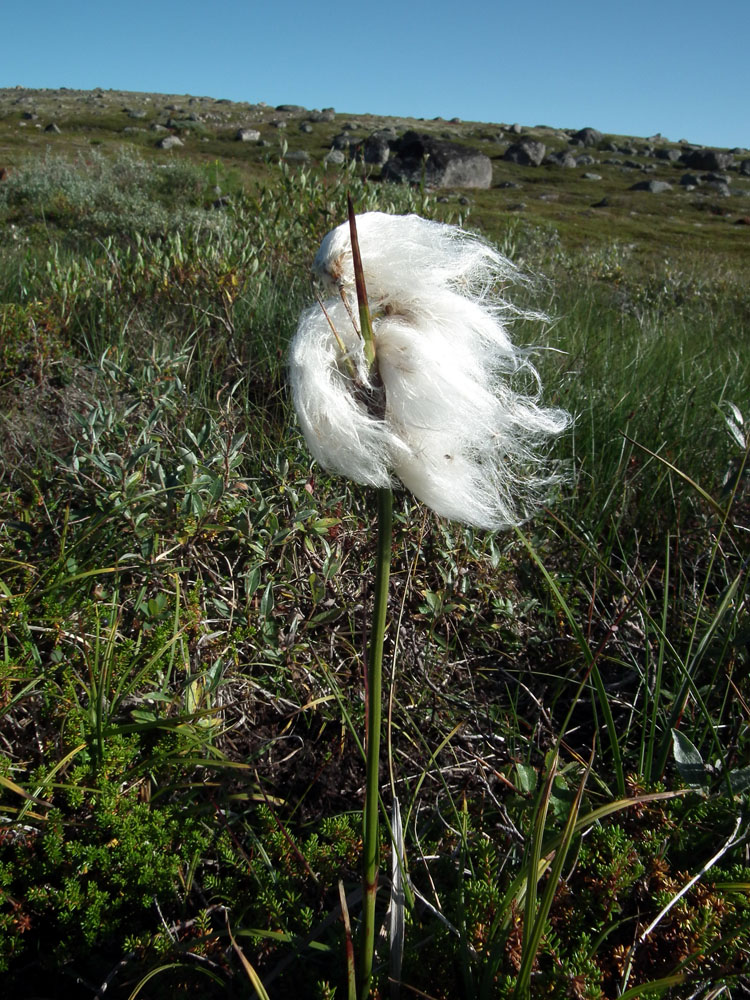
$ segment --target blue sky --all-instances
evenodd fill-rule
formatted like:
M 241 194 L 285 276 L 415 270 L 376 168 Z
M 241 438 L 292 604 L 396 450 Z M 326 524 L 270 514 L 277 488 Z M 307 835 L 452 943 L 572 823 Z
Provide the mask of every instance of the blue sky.
M 686 139 L 708 145 L 750 147 L 750 100 L 748 96 L 748 44 L 750 40 L 750 0 L 619 0 L 494 0 L 412 0 L 315 4 L 293 0 L 273 5 L 252 0 L 129 0 L 30 0 L 25 4 L 4 0 L 2 7 L 3 50 L 0 59 L 0 86 L 103 88 L 201 95 L 272 104 L 295 103 L 310 107 L 334 106 L 340 112 L 381 114 L 574 127 L 592 126 L 620 134 L 645 136 L 660 132 L 670 140 Z

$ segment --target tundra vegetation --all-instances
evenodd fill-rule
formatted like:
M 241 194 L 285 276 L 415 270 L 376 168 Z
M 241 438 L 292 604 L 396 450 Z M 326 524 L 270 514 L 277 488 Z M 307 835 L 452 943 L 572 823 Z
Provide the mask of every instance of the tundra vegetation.
M 413 212 L 479 229 L 534 279 L 519 289 L 520 303 L 553 316 L 535 359 L 551 404 L 575 414 L 575 425 L 553 448 L 567 474 L 545 512 L 514 533 L 488 533 L 443 521 L 397 491 L 388 632 L 381 883 L 373 997 L 489 998 L 742 997 L 750 992 L 750 871 L 747 836 L 750 747 L 748 584 L 750 377 L 747 227 L 696 207 L 700 228 L 670 200 L 603 216 L 587 210 L 576 172 L 550 173 L 560 198 L 509 213 L 502 189 L 445 195 L 376 182 L 360 165 L 286 164 L 283 142 L 244 162 L 214 138 L 157 154 L 106 123 L 75 120 L 46 151 L 39 133 L 22 140 L 7 115 L 0 121 L 0 147 L 10 166 L 0 190 L 0 968 L 10 996 L 351 998 L 347 947 L 359 924 L 364 700 L 363 664 L 375 553 L 372 495 L 313 466 L 293 417 L 285 375 L 287 347 L 301 309 L 313 301 L 309 267 L 322 236 L 346 217 L 347 191 L 360 211 Z M 515 342 L 540 342 L 539 324 L 517 323 Z M 403 834 L 394 838 L 390 817 L 398 800 Z M 232 196 L 215 208 L 218 187 Z

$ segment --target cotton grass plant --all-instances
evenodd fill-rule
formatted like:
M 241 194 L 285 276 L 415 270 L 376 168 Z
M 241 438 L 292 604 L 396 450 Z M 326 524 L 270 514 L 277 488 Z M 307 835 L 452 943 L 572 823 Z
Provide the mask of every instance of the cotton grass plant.
M 512 344 L 508 328 L 512 319 L 534 315 L 515 308 L 503 293 L 506 286 L 519 277 L 513 265 L 483 240 L 460 229 L 412 215 L 398 216 L 373 211 L 356 217 L 349 200 L 349 220 L 325 236 L 312 267 L 330 297 L 303 312 L 290 350 L 290 377 L 295 408 L 310 452 L 325 469 L 377 490 L 378 534 L 374 608 L 367 668 L 366 786 L 363 819 L 363 912 L 361 938 L 361 998 L 369 997 L 373 963 L 378 862 L 378 813 L 382 672 L 392 531 L 392 487 L 398 481 L 438 515 L 482 529 L 496 530 L 514 527 L 530 516 L 555 478 L 546 469 L 541 447 L 569 424 L 568 413 L 540 405 L 541 383 L 527 352 Z

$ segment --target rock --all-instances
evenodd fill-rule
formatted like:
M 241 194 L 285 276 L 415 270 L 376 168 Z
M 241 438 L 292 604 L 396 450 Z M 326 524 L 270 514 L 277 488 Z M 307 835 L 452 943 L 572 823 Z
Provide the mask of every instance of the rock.
M 390 143 L 388 137 L 379 133 L 374 133 L 366 138 L 360 147 L 362 160 L 366 163 L 382 167 L 388 160 L 390 156 Z
M 731 197 L 731 192 L 729 186 L 724 182 L 716 180 L 709 180 L 704 186 L 704 188 L 708 188 L 712 190 L 714 194 L 723 197 Z
M 522 131 L 522 127 L 519 123 L 515 123 L 510 126 L 509 131 L 517 135 L 520 135 Z
M 672 185 L 668 182 L 656 180 L 652 180 L 648 181 L 642 181 L 635 184 L 631 185 L 630 190 L 642 190 L 657 194 L 663 193 L 672 189 Z
M 258 130 L 250 128 L 239 128 L 235 136 L 235 141 L 248 142 L 256 142 L 260 140 L 261 136 L 260 132 Z
M 306 114 L 308 110 L 304 107 L 299 105 L 289 104 L 281 104 L 274 109 L 277 111 L 295 114 Z
M 344 151 L 349 149 L 350 145 L 354 144 L 357 141 L 352 137 L 344 133 L 340 133 L 332 138 L 332 149 Z
M 146 116 L 146 111 L 139 109 L 131 109 L 127 112 L 130 119 L 144 119 Z
M 750 159 L 745 159 L 740 162 L 739 168 L 739 173 L 744 176 L 750 176 Z
M 566 150 L 557 152 L 553 152 L 547 155 L 544 161 L 547 164 L 555 165 L 567 168 L 574 168 L 578 165 L 573 154 Z
M 518 189 L 523 188 L 521 184 L 517 182 L 507 180 L 498 184 L 498 187 L 502 189 Z
M 60 134 L 61 132 L 60 128 L 53 122 L 49 124 L 45 127 L 44 132 L 50 134 Z
M 157 148 L 166 149 L 183 146 L 184 144 L 182 140 L 178 136 L 170 134 L 165 136 L 156 143 Z
M 492 181 L 492 165 L 490 159 L 484 154 L 472 149 L 409 131 L 396 144 L 395 155 L 391 155 L 382 172 L 383 179 L 398 182 L 421 183 L 422 179 L 430 187 L 464 187 L 489 188 Z
M 339 149 L 331 149 L 324 158 L 323 162 L 327 164 L 343 164 L 346 158 L 343 152 Z
M 602 141 L 603 137 L 599 131 L 590 127 L 586 127 L 572 134 L 571 139 L 585 146 L 596 146 Z
M 586 172 L 582 175 L 583 179 L 594 181 L 598 181 L 602 179 L 601 175 L 593 172 Z
M 283 158 L 289 162 L 306 163 L 310 162 L 310 154 L 304 150 L 287 150 Z
M 287 129 L 287 122 L 284 120 L 273 120 L 271 123 L 272 126 L 278 129 Z
M 609 202 L 606 196 L 599 201 L 591 206 L 593 208 L 609 207 Z
M 449 124 L 457 125 L 462 123 L 462 119 L 458 117 L 454 117 L 449 120 Z
M 657 149 L 655 154 L 658 159 L 674 162 L 680 159 L 681 155 L 682 155 L 679 149 L 663 147 L 658 149 Z
M 539 195 L 539 200 L 546 202 L 555 202 L 559 200 L 559 194 L 556 192 L 547 192 Z
M 743 225 L 750 226 L 750 216 L 744 216 L 746 217 L 741 217 L 735 220 L 735 225 Z
M 729 185 L 731 182 L 731 177 L 727 174 L 713 171 L 700 176 L 703 182 L 719 182 L 725 185 Z
M 504 153 L 503 159 L 517 164 L 538 166 L 544 161 L 546 150 L 544 143 L 534 140 L 526 139 L 512 145 Z
M 335 117 L 335 111 L 331 108 L 329 109 L 323 109 L 322 111 L 316 110 L 311 111 L 308 115 L 308 120 L 317 123 L 323 122 L 325 123 L 333 121 Z
M 160 132 L 164 132 L 169 131 L 164 124 L 158 123 L 153 123 L 150 127 L 150 131 Z
M 304 133 L 308 134 L 313 132 L 313 126 L 308 122 L 301 122 L 299 126 L 299 130 Z
M 594 157 L 589 154 L 584 154 L 576 158 L 576 166 L 589 166 L 597 163 L 598 162 L 595 157 Z
M 697 187 L 701 184 L 701 180 L 697 175 L 686 173 L 681 178 L 679 182 L 681 186 L 694 188 Z
M 723 170 L 732 165 L 733 159 L 732 154 L 727 152 L 722 152 L 710 149 L 698 149 L 682 154 L 681 159 L 685 166 L 694 169 L 711 171 L 716 170 Z

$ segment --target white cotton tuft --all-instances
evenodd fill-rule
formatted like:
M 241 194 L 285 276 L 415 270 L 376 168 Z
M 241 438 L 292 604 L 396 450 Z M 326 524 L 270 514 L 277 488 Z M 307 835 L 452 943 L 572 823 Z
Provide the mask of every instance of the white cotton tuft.
M 522 314 L 501 296 L 497 287 L 516 277 L 515 267 L 484 241 L 457 228 L 416 217 L 368 213 L 357 217 L 357 230 L 373 324 L 380 387 L 370 383 L 360 337 L 350 317 L 357 312 L 349 228 L 346 223 L 325 236 L 313 268 L 335 297 L 304 312 L 291 346 L 290 369 L 293 398 L 304 436 L 315 458 L 325 468 L 364 484 L 385 488 L 395 474 L 414 495 L 442 516 L 487 529 L 507 528 L 529 516 L 554 478 L 541 470 L 538 448 L 568 425 L 569 417 L 563 410 L 541 408 L 537 400 L 539 379 L 526 354 L 513 346 L 504 323 L 512 316 Z M 537 389 L 533 396 L 513 387 L 519 379 Z

